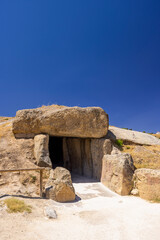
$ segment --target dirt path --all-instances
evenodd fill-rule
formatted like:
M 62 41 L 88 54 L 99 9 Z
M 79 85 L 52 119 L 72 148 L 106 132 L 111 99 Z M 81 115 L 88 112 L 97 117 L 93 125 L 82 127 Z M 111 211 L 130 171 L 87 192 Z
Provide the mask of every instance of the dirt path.
M 160 222 L 160 204 L 155 204 L 147 202 L 139 198 L 133 197 L 123 197 L 119 196 L 107 189 L 100 183 L 89 181 L 86 179 L 82 178 L 78 181 L 75 181 L 74 186 L 78 195 L 77 200 L 73 203 L 57 203 L 51 200 L 39 199 L 24 199 L 25 202 L 33 206 L 33 210 L 31 214 L 10 214 L 0 210 L 0 239 L 3 240 L 69 240 L 81 240 L 83 239 L 88 240 L 92 239 L 93 240 L 139 240 L 159 240 L 160 232 L 159 224 Z M 54 208 L 58 215 L 58 219 L 51 220 L 44 217 L 43 210 L 46 205 L 54 206 Z M 2 201 L 5 198 L 1 198 Z

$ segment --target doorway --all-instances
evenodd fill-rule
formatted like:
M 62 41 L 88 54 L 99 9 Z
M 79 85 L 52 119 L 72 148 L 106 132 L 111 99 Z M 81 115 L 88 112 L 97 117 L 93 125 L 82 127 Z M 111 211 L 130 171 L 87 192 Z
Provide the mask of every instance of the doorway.
M 64 166 L 63 153 L 63 138 L 61 137 L 54 137 L 50 136 L 49 139 L 49 150 L 50 158 L 52 162 L 52 167 L 55 168 L 59 166 L 59 167 L 63 167 Z

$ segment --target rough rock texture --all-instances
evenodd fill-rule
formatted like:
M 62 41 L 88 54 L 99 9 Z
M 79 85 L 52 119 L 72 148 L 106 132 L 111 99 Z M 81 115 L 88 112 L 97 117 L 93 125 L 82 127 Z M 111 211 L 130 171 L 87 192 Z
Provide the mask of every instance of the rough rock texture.
M 91 140 L 89 139 L 71 138 L 67 138 L 66 141 L 67 145 L 69 168 L 67 168 L 73 172 L 73 173 L 83 175 L 87 177 L 93 177 L 93 166 L 91 152 Z
M 121 152 L 120 148 L 117 144 L 113 143 L 112 144 L 112 148 L 111 155 L 120 154 L 121 154 Z
M 34 139 L 16 139 L 12 131 L 12 125 L 11 120 L 0 123 L 0 169 L 6 169 L 29 168 L 36 168 L 34 154 Z M 39 195 L 39 171 L 27 172 L 0 173 L 0 196 L 7 194 L 14 195 L 16 194 L 35 196 Z M 46 175 L 46 169 L 44 175 Z M 44 181 L 45 183 L 45 178 Z
M 47 183 L 45 187 L 46 191 L 46 197 L 53 200 L 60 202 L 65 202 L 74 201 L 75 199 L 75 191 L 73 186 L 72 183 L 70 172 L 66 169 L 61 167 L 57 167 L 54 171 L 53 168 L 50 173 L 50 176 Z
M 121 195 L 128 195 L 130 192 L 132 188 L 133 184 L 132 179 L 135 167 L 134 169 L 134 167 L 132 159 L 130 154 L 117 154 L 113 155 L 104 155 L 103 160 L 102 159 L 103 163 L 101 182 L 106 186 L 117 193 Z
M 134 174 L 134 189 L 138 189 L 139 196 L 147 200 L 160 201 L 160 170 L 147 169 L 143 168 L 141 169 L 137 169 Z
M 16 116 L 13 122 L 13 132 L 16 137 L 32 137 L 37 134 L 45 133 L 54 136 L 60 136 L 88 138 L 100 138 L 106 135 L 108 130 L 108 116 L 102 108 L 96 107 L 89 107 L 85 108 L 75 107 L 67 107 L 51 105 L 52 106 L 48 106 L 35 109 L 21 110 L 16 113 Z
M 112 149 L 112 145 L 110 140 L 103 138 L 101 139 L 92 139 L 91 142 L 91 151 L 93 166 L 93 178 L 94 178 L 98 180 L 102 179 L 101 178 L 102 166 L 102 159 L 105 154 L 111 154 Z
M 110 126 L 109 129 L 108 134 L 107 132 L 107 137 L 115 141 L 117 139 L 122 139 L 124 142 L 129 143 L 133 143 L 143 145 L 160 145 L 160 140 L 157 138 L 149 134 L 144 133 L 136 131 L 128 130 Z
M 84 147 L 85 143 L 85 139 L 75 138 L 70 138 L 66 139 L 67 143 L 69 158 L 70 168 L 69 170 L 76 174 L 78 174 L 82 175 L 83 173 L 83 152 L 82 148 Z
M 52 163 L 49 156 L 48 146 L 49 142 L 49 135 L 45 134 L 39 134 L 34 137 L 34 157 L 35 155 L 37 165 L 41 167 L 52 167 Z
M 104 154 L 110 154 L 112 149 L 112 145 L 110 140 L 108 139 L 103 138 L 99 139 L 91 139 L 71 138 L 64 138 L 63 141 L 63 148 L 64 166 L 71 171 L 76 174 L 84 175 L 84 176 L 88 177 L 92 177 L 96 179 L 100 180 L 101 176 L 102 163 L 102 159 Z

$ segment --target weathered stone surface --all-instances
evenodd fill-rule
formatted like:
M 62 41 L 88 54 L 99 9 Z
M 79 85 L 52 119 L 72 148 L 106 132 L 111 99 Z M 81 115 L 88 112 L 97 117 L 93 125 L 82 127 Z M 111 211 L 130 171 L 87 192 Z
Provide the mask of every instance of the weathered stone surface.
M 67 141 L 68 150 L 69 154 L 70 165 L 70 169 L 73 173 L 83 175 L 87 177 L 92 177 L 93 173 L 93 167 L 91 153 L 91 141 L 90 139 L 72 138 L 68 138 Z
M 87 177 L 92 177 L 93 173 L 93 168 L 91 152 L 91 139 L 73 138 L 64 138 L 63 141 L 63 150 L 64 166 L 71 171 L 72 171 L 72 173 L 83 175 Z
M 82 153 L 81 149 L 84 141 L 84 139 L 76 138 L 68 138 L 67 141 L 68 150 L 70 163 L 70 169 L 73 173 L 82 175 L 83 171 L 83 164 Z
M 16 113 L 16 116 L 13 122 L 13 132 L 16 137 L 32 136 L 38 134 L 45 133 L 54 136 L 60 136 L 88 138 L 100 138 L 106 135 L 108 130 L 108 116 L 102 108 L 96 107 L 89 107 L 85 108 L 75 107 L 68 107 L 53 105 L 48 106 L 35 109 L 21 110 Z
M 91 139 L 84 139 L 84 144 L 82 146 L 82 151 L 83 167 L 83 174 L 84 176 L 92 178 L 93 176 L 93 164 L 91 152 Z
M 66 169 L 61 167 L 57 167 L 57 168 L 53 170 L 53 169 L 51 170 L 49 179 L 45 187 L 46 191 L 46 197 L 53 200 L 60 202 L 67 202 L 75 200 L 75 191 L 73 186 L 72 183 L 70 172 Z
M 105 154 L 111 154 L 112 149 L 112 145 L 110 140 L 108 139 L 102 138 L 100 139 L 91 139 L 91 151 L 93 166 L 93 178 L 94 178 L 98 180 L 102 179 L 101 178 L 102 166 L 102 159 Z
M 149 134 L 136 131 L 129 130 L 123 129 L 116 127 L 111 127 L 110 125 L 109 130 L 107 134 L 107 137 L 115 141 L 117 139 L 122 139 L 124 142 L 129 143 L 133 143 L 143 145 L 160 145 L 160 140 L 154 136 L 153 136 Z
M 137 169 L 134 174 L 134 189 L 138 189 L 139 195 L 140 197 L 145 199 L 147 200 L 160 201 L 160 170 L 150 169 L 140 168 L 142 169 Z
M 64 168 L 65 168 L 69 170 L 71 170 L 70 157 L 69 158 L 68 146 L 67 139 L 65 138 L 63 138 L 63 154 Z
M 92 139 L 72 138 L 65 138 L 63 141 L 63 148 L 64 166 L 71 171 L 76 174 L 84 175 L 84 176 L 88 177 L 92 177 L 96 179 L 100 180 L 101 176 L 102 163 L 102 159 L 104 154 L 110 154 L 112 150 L 112 144 L 110 140 L 108 139 L 103 138 L 99 139 Z
M 132 159 L 130 154 L 117 154 L 113 155 L 104 155 L 103 160 L 102 174 L 101 181 L 103 184 L 112 190 L 121 195 L 128 195 L 130 192 L 132 188 L 133 184 L 132 179 L 135 167 L 134 169 L 134 167 Z
M 37 165 L 41 167 L 52 167 L 52 163 L 49 156 L 48 146 L 49 142 L 49 136 L 46 134 L 39 134 L 34 137 L 34 157 L 35 155 Z
M 120 154 L 121 154 L 121 152 L 117 144 L 113 143 L 112 146 L 112 148 L 111 155 Z

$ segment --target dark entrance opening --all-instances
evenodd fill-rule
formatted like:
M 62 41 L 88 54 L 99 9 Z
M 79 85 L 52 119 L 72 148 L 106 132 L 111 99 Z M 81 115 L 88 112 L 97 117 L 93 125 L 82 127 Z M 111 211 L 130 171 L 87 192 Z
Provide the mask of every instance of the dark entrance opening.
M 61 137 L 54 137 L 50 136 L 49 141 L 49 148 L 50 158 L 52 162 L 52 167 L 54 168 L 58 166 L 64 167 L 62 166 L 64 166 L 63 155 L 63 138 Z

